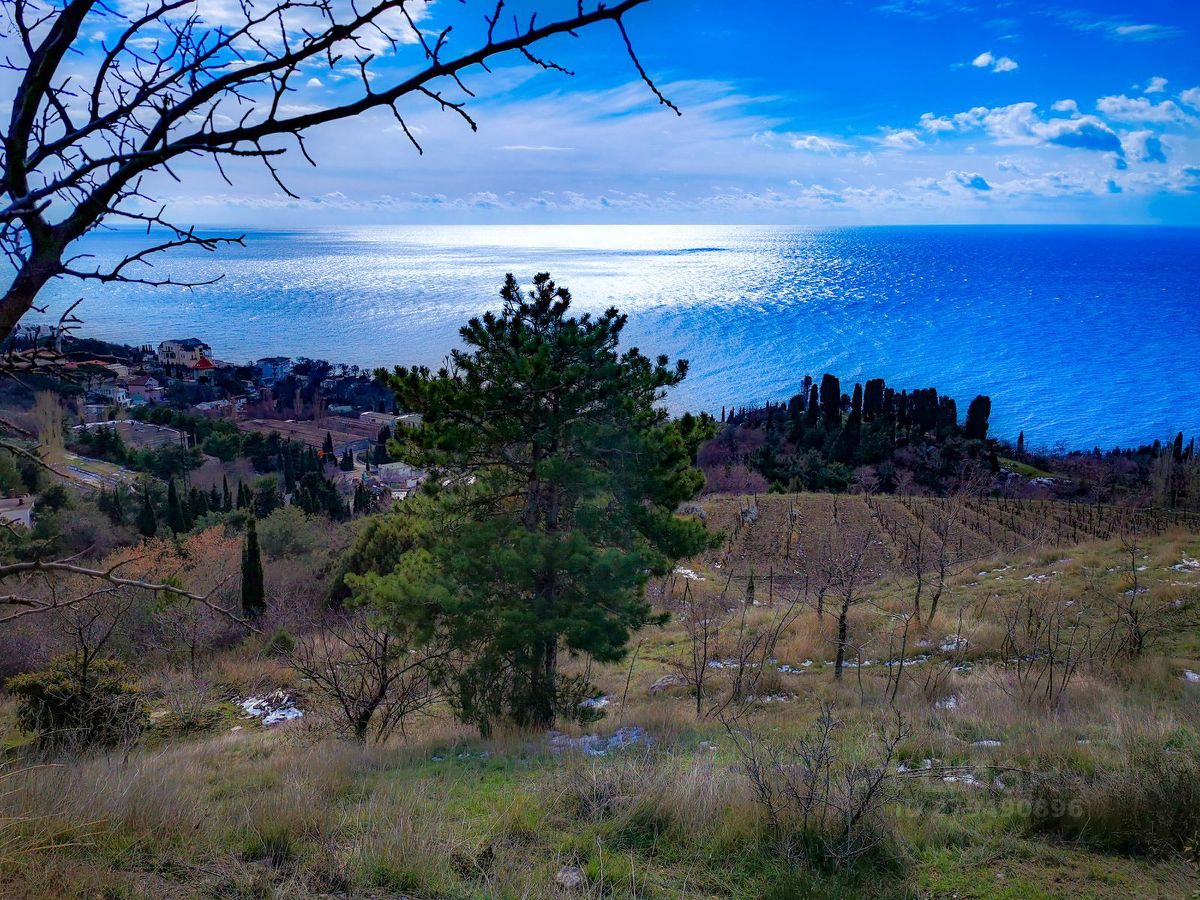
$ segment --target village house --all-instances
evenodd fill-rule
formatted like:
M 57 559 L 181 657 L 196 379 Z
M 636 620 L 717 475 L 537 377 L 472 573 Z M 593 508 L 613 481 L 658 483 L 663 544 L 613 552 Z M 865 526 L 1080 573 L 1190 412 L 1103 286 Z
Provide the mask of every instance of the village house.
M 364 423 L 369 423 L 380 428 L 385 426 L 394 430 L 399 427 L 415 428 L 422 424 L 422 417 L 416 413 L 406 413 L 396 414 L 371 411 L 359 413 L 359 420 Z
M 90 393 L 114 405 L 125 407 L 130 406 L 130 397 L 125 387 L 116 383 L 112 383 L 99 386 Z
M 388 485 L 417 486 L 424 477 L 424 473 L 404 462 L 381 463 L 372 466 L 371 473 L 376 480 Z
M 160 402 L 164 394 L 159 380 L 149 375 L 141 375 L 128 380 L 125 385 L 128 395 L 132 398 L 137 398 L 152 403 Z
M 360 422 L 367 423 L 379 428 L 387 427 L 391 429 L 395 427 L 397 417 L 393 414 L 369 411 L 360 413 L 358 418 Z
M 194 369 L 201 358 L 211 357 L 211 347 L 197 338 L 186 338 L 182 339 L 164 341 L 159 344 L 157 354 L 158 361 L 165 366 L 186 369 Z
M 286 377 L 292 372 L 293 362 L 289 357 L 277 356 L 258 359 L 254 366 L 259 370 L 261 381 L 268 384 L 272 384 Z
M 185 369 L 184 374 L 184 379 L 191 381 L 193 380 L 202 384 L 210 383 L 214 374 L 218 367 L 216 364 L 209 356 L 201 355 L 193 365 Z

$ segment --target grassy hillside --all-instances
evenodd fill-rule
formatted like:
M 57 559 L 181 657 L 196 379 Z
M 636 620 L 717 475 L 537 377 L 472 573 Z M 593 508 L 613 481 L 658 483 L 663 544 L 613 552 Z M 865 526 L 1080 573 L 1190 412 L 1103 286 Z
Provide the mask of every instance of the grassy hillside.
M 727 542 L 654 586 L 654 602 L 674 615 L 666 626 L 641 632 L 626 663 L 589 669 L 602 691 L 603 720 L 562 734 L 506 733 L 484 743 L 440 709 L 385 746 L 358 746 L 326 737 L 312 689 L 253 642 L 222 652 L 194 679 L 182 670 L 145 672 L 142 686 L 156 698 L 148 737 L 130 752 L 31 769 L 14 757 L 0 789 L 0 894 L 6 897 L 345 896 L 485 897 L 1183 897 L 1196 889 L 1200 792 L 1200 686 L 1185 673 L 1200 671 L 1200 632 L 1186 616 L 1200 589 L 1200 533 L 1169 516 L 1033 503 L 963 502 L 938 539 L 938 515 L 952 501 L 773 495 L 710 498 L 703 505 L 708 525 L 726 531 Z M 829 809 L 805 828 L 794 801 L 814 748 L 827 752 L 839 802 L 850 802 L 878 776 L 880 803 L 868 806 L 851 847 Z M 838 680 L 833 670 L 837 583 L 819 617 L 814 603 L 825 562 L 859 534 L 867 534 L 860 587 L 848 616 L 849 666 Z M 286 688 L 309 714 L 294 722 L 265 729 L 228 700 Z M 1131 604 L 1155 628 L 1138 656 L 1110 647 Z M 6 743 L 19 744 L 10 704 L 0 710 Z M 581 753 L 571 741 L 593 734 L 604 755 Z M 921 619 L 912 616 L 917 577 L 926 579 Z M 929 597 L 937 580 L 944 581 L 937 615 L 929 616 Z M 938 547 L 956 560 L 937 575 Z M 1107 652 L 1081 656 L 1085 637 Z M 712 632 L 703 647 L 694 640 L 702 623 Z

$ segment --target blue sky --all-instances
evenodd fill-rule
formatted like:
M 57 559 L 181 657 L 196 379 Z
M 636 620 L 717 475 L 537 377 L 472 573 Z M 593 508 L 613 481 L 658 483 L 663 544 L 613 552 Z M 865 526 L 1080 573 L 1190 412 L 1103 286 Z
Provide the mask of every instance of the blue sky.
M 283 164 L 284 176 L 303 199 L 289 201 L 257 168 L 243 167 L 232 190 L 204 163 L 183 167 L 183 184 L 163 181 L 156 187 L 180 216 L 207 223 L 286 224 L 453 222 L 649 222 L 835 224 L 974 222 L 1200 223 L 1200 4 L 1141 0 L 1119 3 L 969 3 L 923 0 L 804 3 L 782 0 L 653 0 L 626 20 L 645 65 L 685 115 L 674 117 L 639 82 L 614 28 L 604 23 L 574 40 L 564 38 L 546 51 L 577 72 L 571 79 L 513 58 L 466 79 L 479 96 L 471 105 L 481 130 L 474 135 L 454 116 L 414 102 L 408 116 L 426 153 L 418 157 L 389 115 L 372 115 L 313 134 L 314 171 L 294 155 Z M 465 47 L 490 2 L 438 0 L 420 22 L 433 31 L 452 21 Z M 297 107 L 325 105 L 352 89 L 347 80 L 316 70 L 293 98 Z M 411 44 L 383 64 L 380 76 L 420 61 Z M 541 3 L 546 12 L 573 9 L 574 0 Z M 216 11 L 230 0 L 201 0 Z

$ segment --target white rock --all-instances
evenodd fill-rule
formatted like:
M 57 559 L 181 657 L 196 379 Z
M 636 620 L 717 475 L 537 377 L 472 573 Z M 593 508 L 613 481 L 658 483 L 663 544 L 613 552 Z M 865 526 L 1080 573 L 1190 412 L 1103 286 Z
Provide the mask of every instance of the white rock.
M 555 882 L 559 885 L 569 889 L 573 889 L 581 886 L 585 880 L 584 872 L 578 866 L 563 866 L 559 871 L 555 877 Z

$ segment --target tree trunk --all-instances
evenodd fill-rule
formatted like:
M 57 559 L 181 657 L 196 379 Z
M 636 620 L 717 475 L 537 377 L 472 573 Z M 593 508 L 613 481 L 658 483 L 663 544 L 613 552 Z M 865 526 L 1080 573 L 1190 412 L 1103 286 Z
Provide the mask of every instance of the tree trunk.
M 847 641 L 849 602 L 843 602 L 839 612 L 837 650 L 835 664 L 835 679 L 841 680 L 845 656 L 845 649 Z
M 58 273 L 60 266 L 58 253 L 45 253 L 31 257 L 21 268 L 0 301 L 0 342 L 11 336 L 20 320 L 33 306 L 39 292 L 54 275 Z

